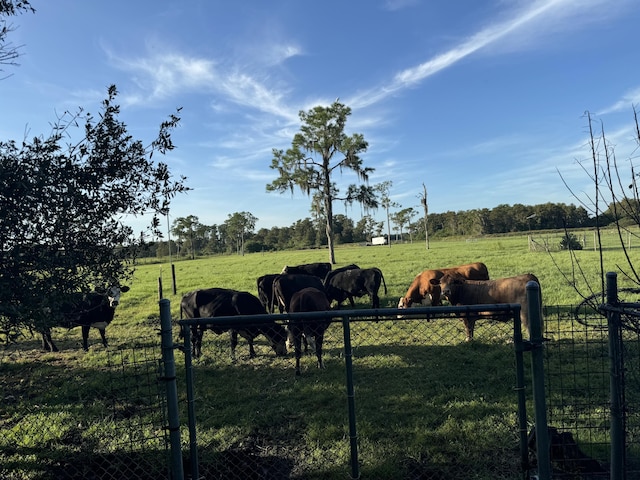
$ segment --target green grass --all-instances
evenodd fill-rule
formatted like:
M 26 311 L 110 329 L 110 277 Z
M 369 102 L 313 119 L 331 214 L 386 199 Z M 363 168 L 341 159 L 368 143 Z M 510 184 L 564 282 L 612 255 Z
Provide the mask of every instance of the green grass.
M 135 392 L 145 379 L 127 381 L 127 374 L 154 374 L 155 365 L 140 365 L 131 346 L 158 344 L 158 278 L 162 279 L 164 296 L 171 301 L 172 316 L 179 319 L 179 299 L 189 290 L 218 286 L 256 292 L 256 279 L 263 274 L 281 272 L 282 266 L 327 261 L 329 252 L 324 249 L 214 257 L 174 262 L 178 294 L 171 293 L 171 265 L 166 261 L 141 263 L 107 333 L 111 348 L 103 349 L 94 330 L 90 335 L 90 352 L 81 351 L 80 329 L 53 331 L 60 353 L 41 353 L 37 337 L 28 336 L 1 351 L 0 390 L 4 402 L 0 418 L 0 464 L 12 466 L 12 476 L 0 466 L 0 475 L 9 478 L 47 478 L 47 470 L 64 463 L 69 454 L 88 446 L 95 452 L 108 456 L 150 438 L 153 449 L 163 449 L 153 394 Z M 480 323 L 473 344 L 465 344 L 461 323 L 452 320 L 388 322 L 353 324 L 352 328 L 360 462 L 368 478 L 399 478 L 420 474 L 427 478 L 517 478 L 518 465 L 514 360 L 509 330 L 505 324 Z M 204 356 L 195 365 L 198 436 L 204 472 L 223 474 L 229 468 L 240 469 L 238 454 L 243 462 L 269 459 L 269 468 L 290 472 L 292 478 L 345 478 L 349 470 L 349 450 L 342 329 L 334 324 L 327 334 L 325 370 L 317 370 L 312 356 L 303 357 L 301 378 L 293 376 L 293 358 L 275 358 L 261 336 L 257 343 L 258 358 L 249 359 L 245 340 L 240 339 L 237 364 L 230 362 L 228 338 L 207 332 L 203 343 Z M 532 272 L 540 279 L 544 305 L 571 305 L 582 300 L 558 269 L 569 275 L 573 269 L 568 252 L 529 252 L 526 236 L 506 236 L 485 239 L 432 241 L 427 251 L 423 242 L 372 247 L 339 246 L 336 251 L 337 267 L 352 263 L 382 269 L 388 292 L 381 291 L 381 307 L 395 307 L 415 276 L 425 269 L 479 261 L 486 263 L 492 278 Z M 575 253 L 592 287 L 600 290 L 598 252 L 586 250 Z M 627 264 L 613 236 L 607 236 L 605 271 Z M 549 333 L 560 346 L 566 335 L 560 324 L 552 325 Z M 569 401 L 578 406 L 582 389 L 590 387 L 579 384 Z M 370 305 L 368 297 L 357 300 L 359 309 Z M 577 285 L 586 295 L 591 293 L 582 279 Z M 180 396 L 184 400 L 184 385 L 180 383 Z M 186 451 L 188 435 L 182 430 Z M 183 374 L 178 354 L 179 376 Z

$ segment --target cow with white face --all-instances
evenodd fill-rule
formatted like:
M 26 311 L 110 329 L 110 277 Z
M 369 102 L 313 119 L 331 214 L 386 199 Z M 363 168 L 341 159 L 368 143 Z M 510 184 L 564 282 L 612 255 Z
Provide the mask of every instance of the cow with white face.
M 60 310 L 60 319 L 57 325 L 68 329 L 80 326 L 82 330 L 83 350 L 88 351 L 88 337 L 90 328 L 95 328 L 99 330 L 103 345 L 108 347 L 105 330 L 114 318 L 116 308 L 119 304 L 122 293 L 129 291 L 129 287 L 115 285 L 109 287 L 104 291 L 97 291 L 84 294 L 79 293 L 71 297 L 68 302 L 64 304 Z M 59 351 L 51 337 L 50 328 L 46 328 L 42 331 L 43 349 L 50 351 Z

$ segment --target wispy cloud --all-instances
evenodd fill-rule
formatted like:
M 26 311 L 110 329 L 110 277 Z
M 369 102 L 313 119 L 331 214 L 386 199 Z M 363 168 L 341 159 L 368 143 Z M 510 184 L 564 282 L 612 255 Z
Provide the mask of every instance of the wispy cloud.
M 633 106 L 637 106 L 640 102 L 640 87 L 636 87 L 635 89 L 631 90 L 623 95 L 621 99 L 614 103 L 614 104 L 604 108 L 602 111 L 598 112 L 598 115 L 603 115 L 627 111 L 630 112 Z
M 269 77 L 235 66 L 229 66 L 222 62 L 171 52 L 164 52 L 136 58 L 120 57 L 110 52 L 110 59 L 118 69 L 130 72 L 141 91 L 126 95 L 130 103 L 139 103 L 168 98 L 186 93 L 200 93 L 218 95 L 211 103 L 220 107 L 220 103 L 229 102 L 282 118 L 294 123 L 297 119 L 297 110 L 290 109 L 283 101 L 288 92 L 287 88 L 273 81 L 271 85 L 261 79 Z M 296 47 L 279 45 L 272 50 L 268 63 L 280 62 L 300 52 Z M 146 95 L 141 92 L 151 92 Z
M 606 0 L 586 0 L 579 2 L 572 0 L 540 0 L 532 2 L 524 2 L 526 7 L 513 13 L 508 19 L 485 27 L 476 33 L 463 40 L 457 45 L 416 66 L 401 71 L 394 76 L 390 82 L 360 93 L 351 98 L 348 103 L 355 108 L 360 108 L 372 105 L 402 90 L 413 87 L 429 77 L 453 65 L 471 55 L 489 47 L 508 37 L 513 42 L 513 36 L 518 34 L 526 36 L 533 42 L 539 41 L 539 37 L 533 27 L 544 21 L 546 30 L 560 22 L 567 23 L 572 16 L 572 28 L 579 28 L 578 19 L 585 21 L 593 21 L 593 16 L 586 14 L 601 9 L 606 4 Z

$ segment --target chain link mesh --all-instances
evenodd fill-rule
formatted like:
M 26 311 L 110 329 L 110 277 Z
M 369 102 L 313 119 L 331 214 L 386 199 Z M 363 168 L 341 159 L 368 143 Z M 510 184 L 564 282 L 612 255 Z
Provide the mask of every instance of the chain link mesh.
M 29 369 L 20 368 L 21 378 L 12 378 L 10 373 L 2 376 L 5 395 L 0 420 L 0 477 L 4 480 L 32 479 L 45 480 L 85 479 L 106 480 L 168 478 L 167 445 L 164 428 L 165 394 L 159 378 L 159 348 L 155 345 L 108 351 L 108 365 L 96 368 L 65 368 L 52 361 L 45 367 L 40 365 L 34 372 L 46 372 L 47 385 L 53 385 L 46 392 L 39 388 L 40 379 L 25 374 Z M 5 374 L 12 370 L 11 363 L 4 362 L 2 367 Z

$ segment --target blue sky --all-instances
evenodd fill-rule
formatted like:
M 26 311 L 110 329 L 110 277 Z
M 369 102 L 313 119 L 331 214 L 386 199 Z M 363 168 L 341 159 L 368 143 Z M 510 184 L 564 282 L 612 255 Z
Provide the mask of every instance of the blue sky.
M 445 0 L 273 1 L 146 1 L 31 0 L 37 12 L 13 18 L 12 44 L 23 45 L 19 66 L 3 69 L 12 76 L 0 81 L 0 138 L 6 140 L 48 134 L 57 114 L 80 107 L 97 114 L 109 84 L 117 84 L 123 120 L 135 136 L 149 141 L 162 120 L 181 106 L 182 123 L 173 136 L 177 148 L 163 159 L 175 175 L 185 175 L 192 191 L 173 201 L 170 218 L 195 214 L 203 224 L 221 224 L 234 212 L 247 211 L 258 217 L 257 228 L 289 225 L 310 215 L 310 199 L 297 190 L 294 195 L 265 192 L 277 173 L 270 168 L 273 148 L 287 149 L 299 127 L 298 111 L 332 103 L 337 98 L 353 109 L 345 133 L 362 133 L 370 145 L 363 162 L 374 169 L 370 184 L 392 180 L 391 199 L 403 208 L 412 207 L 421 212 L 419 200 L 423 182 L 427 187 L 430 212 L 438 213 L 519 203 L 529 205 L 551 202 L 577 203 L 560 179 L 559 171 L 576 192 L 590 192 L 591 183 L 577 162 L 589 158 L 586 110 L 602 123 L 622 162 L 633 156 L 633 108 L 640 100 L 640 64 L 637 51 L 640 37 L 640 5 L 634 0 Z M 335 179 L 343 188 L 357 179 L 346 171 Z M 358 206 L 345 211 L 356 220 L 361 217 Z M 344 205 L 336 203 L 334 213 L 345 213 Z M 384 221 L 383 210 L 373 214 Z

